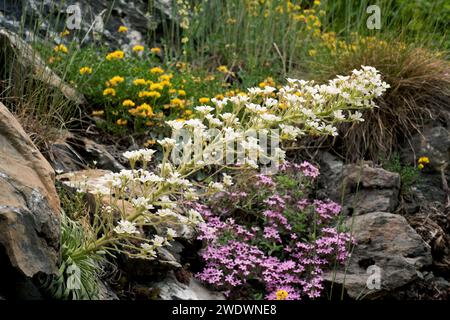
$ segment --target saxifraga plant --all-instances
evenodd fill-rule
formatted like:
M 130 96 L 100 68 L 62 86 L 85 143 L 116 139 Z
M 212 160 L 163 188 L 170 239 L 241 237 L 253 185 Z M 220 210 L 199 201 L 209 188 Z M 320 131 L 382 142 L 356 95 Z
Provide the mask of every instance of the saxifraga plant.
M 99 292 L 98 285 L 101 277 L 104 272 L 104 268 L 107 263 L 106 251 L 86 251 L 86 248 L 94 241 L 96 236 L 93 227 L 84 219 L 89 219 L 88 210 L 83 195 L 77 193 L 73 195 L 59 188 L 59 193 L 62 205 L 61 216 L 60 263 L 57 275 L 48 277 L 42 284 L 44 291 L 51 297 L 55 299 L 66 300 L 91 300 L 99 298 Z
M 72 220 L 63 213 L 61 224 L 61 264 L 59 270 L 59 275 L 53 279 L 49 287 L 49 291 L 52 296 L 57 299 L 90 300 L 98 298 L 98 285 L 99 277 L 102 271 L 102 266 L 105 262 L 104 256 L 98 253 L 94 253 L 84 256 L 74 257 L 72 254 L 85 245 L 86 237 L 86 233 L 80 223 Z

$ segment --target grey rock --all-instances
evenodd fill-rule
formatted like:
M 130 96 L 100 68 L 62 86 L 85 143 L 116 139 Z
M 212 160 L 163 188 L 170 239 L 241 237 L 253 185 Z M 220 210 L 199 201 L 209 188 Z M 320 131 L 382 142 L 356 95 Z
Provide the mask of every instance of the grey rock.
M 164 264 L 166 264 L 172 267 L 178 268 L 182 267 L 179 261 L 180 256 L 174 254 L 170 251 L 164 248 L 158 248 L 159 259 L 159 263 Z
M 354 164 L 345 165 L 343 170 L 343 174 L 346 180 L 347 188 L 355 188 L 359 185 L 364 188 L 373 189 L 400 189 L 400 177 L 398 173 L 390 172 L 381 168 L 377 168 L 371 167 L 367 164 L 360 165 Z
M 149 280 L 154 281 L 162 279 L 166 276 L 169 271 L 178 269 L 182 267 L 180 259 L 181 259 L 181 253 L 184 246 L 175 240 L 171 242 L 171 246 L 157 248 L 158 258 L 154 260 L 151 260 L 139 257 L 133 257 L 122 255 L 121 260 L 121 269 L 128 274 L 128 277 L 139 280 Z
M 431 249 L 414 230 L 402 216 L 383 212 L 374 212 L 350 218 L 346 221 L 346 225 L 351 231 L 357 242 L 347 263 L 347 269 L 343 268 L 334 271 L 330 271 L 325 274 L 325 279 L 338 285 L 343 286 L 350 297 L 355 299 L 364 297 L 370 299 L 379 298 L 418 279 L 422 268 L 432 263 Z M 381 277 L 380 288 L 368 288 L 369 279 L 368 268 L 374 265 L 379 268 Z
M 119 261 L 119 266 L 122 271 L 127 277 L 131 281 L 136 281 L 140 282 L 143 281 L 158 281 L 162 279 L 166 276 L 168 271 L 171 267 L 170 263 L 161 263 L 156 260 L 151 260 L 143 258 L 137 257 L 132 257 L 125 254 L 121 254 Z M 177 266 L 173 266 L 172 269 L 179 267 Z
M 398 204 L 398 189 L 365 189 L 354 193 L 350 193 L 346 196 L 344 204 L 345 204 L 344 209 L 347 213 L 351 213 L 359 215 L 367 213 L 379 211 L 386 212 L 393 212 L 396 208 Z
M 56 274 L 59 254 L 60 228 L 60 205 L 54 182 L 54 171 L 33 144 L 20 125 L 4 105 L 0 103 L 0 260 L 2 271 L 0 275 L 0 289 L 3 283 L 7 283 L 11 286 L 8 290 L 14 290 L 8 294 L 12 296 L 24 298 L 39 298 L 39 292 L 34 283 L 35 277 Z
M 440 203 L 442 207 L 445 203 L 446 194 L 442 186 L 442 179 L 441 174 L 437 173 L 429 172 L 427 173 L 422 173 L 417 183 L 411 188 L 411 192 L 415 197 L 420 205 L 423 205 L 427 203 L 434 203 L 438 207 Z
M 189 284 L 180 283 L 171 272 L 168 277 L 162 281 L 156 284 L 155 287 L 159 288 L 159 298 L 163 300 L 226 300 L 222 293 L 212 291 L 203 286 L 200 282 L 193 278 L 191 278 Z
M 411 142 L 403 146 L 401 154 L 402 160 L 408 163 L 413 164 L 417 163 L 417 160 L 422 156 L 426 156 L 430 159 L 430 163 L 426 165 L 425 169 L 429 169 L 433 171 L 440 171 L 442 167 L 448 165 L 450 162 L 450 133 L 449 129 L 437 123 L 431 123 L 423 129 L 421 134 L 417 133 L 412 137 Z
M 155 0 L 150 2 L 143 0 L 128 0 L 112 1 L 100 0 L 96 1 L 82 0 L 51 1 L 46 0 L 0 0 L 0 9 L 4 12 L 0 20 L 0 26 L 25 35 L 28 41 L 36 37 L 45 39 L 50 38 L 58 42 L 64 41 L 59 34 L 66 28 L 66 20 L 71 16 L 66 12 L 69 6 L 77 5 L 81 12 L 80 30 L 74 30 L 68 38 L 78 43 L 86 43 L 96 41 L 100 41 L 104 44 L 111 47 L 120 47 L 131 44 L 128 37 L 132 34 L 142 39 L 149 31 L 155 31 L 163 19 L 173 19 L 171 1 L 165 0 Z M 126 25 L 130 31 L 125 35 L 116 33 L 119 25 Z M 101 16 L 101 24 L 96 23 Z
M 98 284 L 98 291 L 99 289 L 98 296 L 98 300 L 120 300 L 116 293 L 106 284 L 105 283 L 100 281 Z
M 45 154 L 56 171 L 61 172 L 70 172 L 82 170 L 91 167 L 108 170 L 116 172 L 126 168 L 116 160 L 109 152 L 106 147 L 87 138 L 67 132 L 56 141 L 50 145 L 49 149 Z
M 434 276 L 433 272 L 424 272 L 424 277 L 415 281 L 410 284 L 392 292 L 390 292 L 386 298 L 390 299 L 403 300 L 447 300 L 450 296 L 450 284 L 445 278 L 439 277 Z
M 359 164 L 349 164 L 345 165 L 336 157 L 325 151 L 321 156 L 320 160 L 321 170 L 321 174 L 319 178 L 322 188 L 320 195 L 322 197 L 327 197 L 339 203 L 343 202 L 343 213 L 358 215 L 377 211 L 392 212 L 397 208 L 400 189 L 400 175 L 380 168 L 371 166 L 371 162 L 366 162 Z

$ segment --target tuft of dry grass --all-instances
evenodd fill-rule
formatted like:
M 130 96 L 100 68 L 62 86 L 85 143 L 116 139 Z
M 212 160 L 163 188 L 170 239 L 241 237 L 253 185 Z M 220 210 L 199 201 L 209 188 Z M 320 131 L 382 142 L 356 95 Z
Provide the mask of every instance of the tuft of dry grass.
M 450 111 L 450 63 L 443 58 L 443 54 L 416 47 L 410 47 L 400 42 L 394 42 L 384 45 L 362 45 L 345 52 L 326 64 L 322 63 L 314 69 L 321 73 L 317 75 L 323 80 L 333 77 L 337 74 L 347 74 L 353 69 L 358 68 L 362 65 L 369 65 L 379 69 L 383 76 L 383 80 L 390 84 L 391 88 L 377 101 L 379 108 L 364 111 L 365 122 L 349 124 L 345 124 L 340 127 L 341 137 L 335 141 L 335 146 L 348 161 L 355 161 L 362 158 L 376 161 L 382 158 L 389 158 L 399 144 L 407 140 L 416 132 L 420 132 L 422 126 L 428 121 L 438 118 L 443 111 Z

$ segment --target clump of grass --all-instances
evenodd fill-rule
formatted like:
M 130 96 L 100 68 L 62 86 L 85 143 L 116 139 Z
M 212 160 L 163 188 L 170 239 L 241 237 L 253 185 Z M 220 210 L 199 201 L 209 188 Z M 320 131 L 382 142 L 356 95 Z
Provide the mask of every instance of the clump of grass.
M 45 83 L 47 75 L 36 76 L 38 72 L 36 66 L 42 63 L 38 52 L 28 52 L 23 55 L 29 55 L 29 59 L 25 59 L 17 50 L 30 50 L 29 47 L 17 48 L 13 46 L 6 36 L 1 35 L 0 38 L 0 101 L 8 107 L 15 115 L 36 146 L 42 150 L 59 136 L 61 130 L 78 114 L 79 110 L 76 104 L 65 97 L 63 92 L 58 88 Z
M 425 122 L 438 116 L 440 110 L 447 110 L 450 103 L 450 63 L 444 59 L 442 54 L 396 41 L 388 42 L 379 40 L 374 37 L 366 38 L 358 37 L 352 44 L 344 46 L 342 51 L 338 53 L 339 59 L 317 59 L 312 69 L 316 76 L 324 80 L 336 74 L 346 74 L 351 70 L 364 65 L 369 65 L 379 69 L 383 76 L 383 80 L 390 84 L 391 88 L 377 101 L 379 108 L 363 111 L 365 122 L 356 124 L 349 124 L 341 126 L 342 138 L 341 152 L 348 160 L 353 161 L 363 158 L 374 160 L 382 158 L 388 158 L 400 143 L 410 138 L 413 133 L 419 132 Z
M 321 10 L 320 1 L 284 1 L 264 0 L 258 1 L 248 0 L 244 1 L 238 0 L 223 1 L 219 0 L 211 1 L 178 1 L 173 7 L 173 14 L 181 23 L 177 24 L 167 22 L 163 26 L 165 43 L 168 49 L 173 51 L 173 55 L 182 57 L 198 65 L 204 66 L 225 64 L 232 69 L 242 70 L 245 76 L 263 78 L 269 75 L 276 77 L 284 77 L 293 70 L 301 69 L 300 65 L 310 49 L 311 40 L 321 33 L 321 19 L 325 13 Z

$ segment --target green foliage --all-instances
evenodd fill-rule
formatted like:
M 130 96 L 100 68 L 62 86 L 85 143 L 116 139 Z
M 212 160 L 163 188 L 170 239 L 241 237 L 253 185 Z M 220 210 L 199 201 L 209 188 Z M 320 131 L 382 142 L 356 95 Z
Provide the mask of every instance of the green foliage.
M 338 1 L 328 0 L 323 2 L 326 13 L 326 21 L 323 26 L 328 30 L 336 32 L 345 37 L 349 37 L 353 31 L 363 35 L 367 35 L 400 40 L 410 43 L 414 42 L 423 45 L 430 45 L 448 49 L 450 44 L 447 36 L 449 28 L 450 14 L 450 4 L 448 0 L 438 0 L 434 1 L 422 0 L 380 0 L 376 1 L 362 0 L 354 0 Z M 371 5 L 378 5 L 381 11 L 381 30 L 371 30 L 367 28 L 366 21 L 370 14 L 366 12 L 367 7 Z
M 275 181 L 276 181 L 280 191 L 282 190 L 285 192 L 289 192 L 293 194 L 294 196 L 298 197 L 302 195 L 302 191 L 305 186 L 301 183 L 305 183 L 308 185 L 305 187 L 309 187 L 310 181 L 306 180 L 307 181 L 299 181 L 301 180 L 295 178 L 295 176 L 283 174 L 280 174 L 275 177 Z
M 51 283 L 48 288 L 49 292 L 54 299 L 85 300 L 92 300 L 98 298 L 98 283 L 101 270 L 101 266 L 104 262 L 104 257 L 97 253 L 92 253 L 88 255 L 78 257 L 74 257 L 73 254 L 85 246 L 85 231 L 81 225 L 77 222 L 72 220 L 65 215 L 63 210 L 61 225 L 61 263 L 59 269 L 59 274 L 56 278 L 52 279 Z
M 251 1 L 232 0 L 228 1 L 213 0 L 215 1 L 177 1 L 174 5 L 174 15 L 180 18 L 181 24 L 167 24 L 164 40 L 168 47 L 174 50 L 174 54 L 199 64 L 224 64 L 232 68 L 244 69 L 246 73 L 263 75 L 265 70 L 270 71 L 271 75 L 285 77 L 288 72 L 298 68 L 311 46 L 312 40 L 320 31 L 321 24 L 319 15 L 323 16 L 320 5 L 320 1 L 277 1 L 273 0 Z
M 417 181 L 419 177 L 419 169 L 413 166 L 406 164 L 402 164 L 400 158 L 399 154 L 395 154 L 386 162 L 385 162 L 383 166 L 386 170 L 399 173 L 401 180 L 401 190 L 402 194 L 406 194 L 410 193 L 412 187 Z

